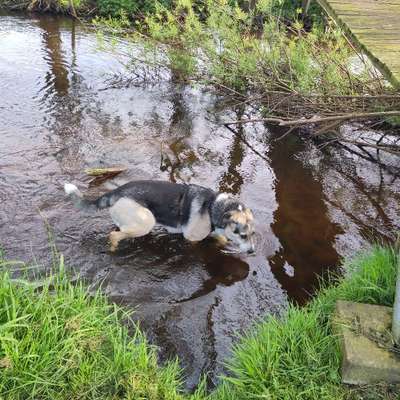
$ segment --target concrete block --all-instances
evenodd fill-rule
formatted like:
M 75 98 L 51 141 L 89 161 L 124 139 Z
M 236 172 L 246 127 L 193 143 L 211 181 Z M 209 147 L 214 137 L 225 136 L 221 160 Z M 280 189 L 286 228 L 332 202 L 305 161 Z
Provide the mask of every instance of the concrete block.
M 388 307 L 356 303 L 344 301 L 337 301 L 334 322 L 335 330 L 340 336 L 342 355 L 342 382 L 349 384 L 372 384 L 381 382 L 400 383 L 400 354 L 393 347 L 391 331 L 392 308 Z

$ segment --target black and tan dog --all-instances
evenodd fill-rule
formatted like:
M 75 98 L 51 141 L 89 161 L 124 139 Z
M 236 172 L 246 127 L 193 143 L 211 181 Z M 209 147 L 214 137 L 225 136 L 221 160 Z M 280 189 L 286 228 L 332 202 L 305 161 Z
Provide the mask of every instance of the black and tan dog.
M 211 235 L 215 236 L 225 245 L 230 244 L 240 252 L 254 253 L 254 228 L 252 211 L 227 193 L 217 193 L 203 186 L 171 183 L 165 181 L 141 180 L 130 182 L 113 190 L 94 200 L 85 199 L 75 185 L 68 183 L 64 184 L 64 190 L 78 208 L 89 210 L 93 210 L 109 208 L 112 220 L 121 230 L 110 232 L 111 251 L 115 251 L 120 241 L 126 238 L 133 238 L 143 236 L 149 233 L 156 224 L 164 227 L 171 233 L 183 233 L 184 237 L 190 241 L 200 241 Z

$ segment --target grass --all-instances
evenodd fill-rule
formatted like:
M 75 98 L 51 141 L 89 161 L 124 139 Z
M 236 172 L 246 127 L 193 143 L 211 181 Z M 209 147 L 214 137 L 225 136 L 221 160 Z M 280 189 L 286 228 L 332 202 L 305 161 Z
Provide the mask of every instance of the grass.
M 182 398 L 180 392 L 180 377 L 177 362 L 172 362 L 160 368 L 157 364 L 156 349 L 150 346 L 137 326 L 131 323 L 132 328 L 129 334 L 126 324 L 130 316 L 120 307 L 110 304 L 100 292 L 90 296 L 82 283 L 72 284 L 68 282 L 61 259 L 58 272 L 44 281 L 39 291 L 35 285 L 23 280 L 13 281 L 7 272 L 0 272 L 0 398 L 6 400 L 39 399 L 43 400 L 74 399 L 127 399 L 132 400 L 149 399 L 153 400 L 164 399 L 173 400 Z
M 223 378 L 223 383 L 213 396 L 213 399 L 223 400 L 228 399 L 303 399 L 336 399 L 357 398 L 357 392 L 340 385 L 340 376 L 339 372 L 340 356 L 337 337 L 332 333 L 331 318 L 336 300 L 340 299 L 359 302 L 392 306 L 394 297 L 397 254 L 390 248 L 378 246 L 345 263 L 344 267 L 349 275 L 336 285 L 322 289 L 318 296 L 303 309 L 291 305 L 283 318 L 270 317 L 256 326 L 255 330 L 242 340 L 235 350 L 229 365 L 231 376 Z M 369 388 L 368 393 L 376 395 L 375 399 L 381 398 L 373 388 Z
M 339 365 L 340 361 L 337 337 L 332 333 L 330 321 L 335 301 L 340 299 L 392 306 L 393 301 L 397 258 L 396 253 L 388 247 L 377 246 L 344 264 L 347 276 L 334 285 L 323 289 L 315 299 L 305 307 L 290 306 L 283 318 L 268 317 L 239 342 L 228 365 L 230 372 L 215 391 L 206 396 L 203 385 L 194 395 L 182 394 L 179 368 L 177 362 L 172 362 L 161 367 L 157 365 L 156 349 L 149 345 L 138 327 L 132 322 L 130 332 L 126 327 L 130 317 L 122 308 L 109 303 L 100 291 L 90 296 L 82 282 L 73 284 L 68 281 L 61 258 L 57 273 L 44 280 L 40 287 L 22 279 L 13 280 L 6 271 L 8 263 L 0 261 L 0 333 L 0 399 L 42 399 L 122 399 L 177 400 L 189 398 L 193 400 L 300 399 L 376 399 L 385 398 L 380 387 L 368 389 L 361 394 L 340 385 Z

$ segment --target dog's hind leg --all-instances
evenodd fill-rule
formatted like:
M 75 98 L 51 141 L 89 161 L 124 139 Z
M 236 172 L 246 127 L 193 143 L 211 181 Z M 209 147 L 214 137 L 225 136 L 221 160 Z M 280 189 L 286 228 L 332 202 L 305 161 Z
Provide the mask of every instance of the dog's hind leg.
M 120 231 L 113 231 L 109 233 L 110 251 L 113 252 L 117 250 L 119 242 L 124 239 L 128 237 Z
M 146 230 L 144 226 L 137 226 L 125 227 L 120 230 L 122 231 L 114 231 L 110 232 L 109 236 L 110 244 L 110 250 L 113 252 L 117 250 L 119 242 L 124 239 L 140 237 L 145 235 L 151 231 L 154 225 L 154 224 Z
M 156 222 L 154 216 L 149 209 L 142 206 L 133 200 L 126 198 L 120 198 L 110 209 L 110 213 L 114 222 L 120 229 L 120 231 L 112 231 L 109 236 L 111 245 L 110 251 L 115 251 L 117 248 L 120 241 L 127 238 L 133 238 L 143 236 L 149 233 L 153 228 Z

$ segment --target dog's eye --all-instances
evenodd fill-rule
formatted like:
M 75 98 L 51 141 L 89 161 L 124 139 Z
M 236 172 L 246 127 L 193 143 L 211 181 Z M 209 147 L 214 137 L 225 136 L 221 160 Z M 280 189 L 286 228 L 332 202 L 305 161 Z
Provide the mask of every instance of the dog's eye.
M 234 230 L 234 234 L 239 234 L 239 230 L 237 226 Z

